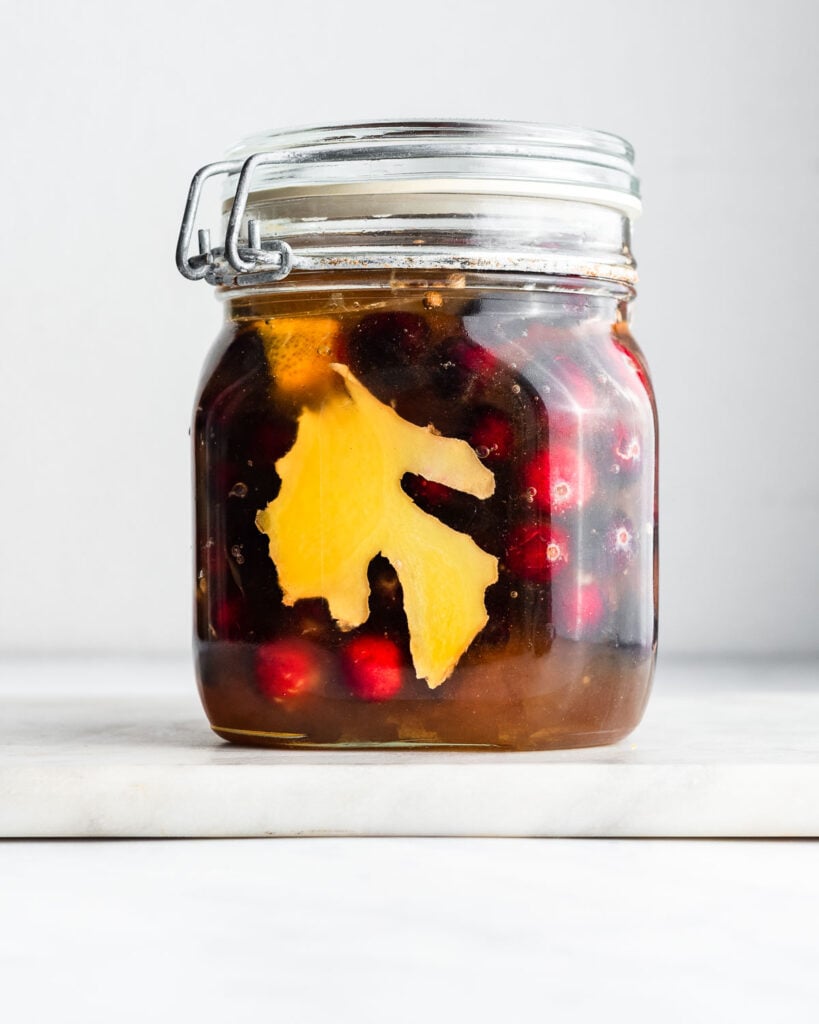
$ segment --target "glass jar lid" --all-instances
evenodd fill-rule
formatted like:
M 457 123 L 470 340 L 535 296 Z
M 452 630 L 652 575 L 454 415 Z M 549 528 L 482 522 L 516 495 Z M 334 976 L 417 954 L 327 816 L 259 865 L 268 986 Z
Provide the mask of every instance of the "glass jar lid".
M 384 121 L 271 131 L 247 138 L 227 152 L 225 160 L 202 167 L 192 181 L 177 250 L 177 265 L 183 276 L 222 285 L 244 285 L 280 281 L 293 269 L 424 267 L 578 274 L 634 283 L 634 263 L 628 247 L 628 223 L 642 209 L 632 147 L 617 135 L 573 127 L 497 121 Z M 225 246 L 211 247 L 210 232 L 199 230 L 199 255 L 189 253 L 201 187 L 213 175 L 224 175 Z M 598 229 L 610 237 L 594 251 L 580 244 Z M 579 224 L 574 243 L 567 224 Z M 590 233 L 589 217 L 597 220 Z M 557 248 L 555 235 L 565 240 Z
M 623 139 L 610 133 L 553 125 L 495 121 L 379 122 L 269 131 L 247 138 L 229 150 L 225 158 L 244 161 L 258 153 L 269 158 L 259 162 L 251 193 L 272 189 L 333 192 L 354 191 L 474 192 L 508 195 L 528 195 L 600 203 L 635 217 L 641 210 L 639 184 L 634 172 L 632 147 Z M 235 195 L 237 175 L 229 175 L 225 196 Z

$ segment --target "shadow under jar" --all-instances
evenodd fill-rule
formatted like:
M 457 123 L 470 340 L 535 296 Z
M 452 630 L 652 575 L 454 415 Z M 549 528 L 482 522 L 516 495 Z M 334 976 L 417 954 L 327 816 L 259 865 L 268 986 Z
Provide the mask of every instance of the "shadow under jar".
M 629 220 L 640 209 L 630 147 L 614 135 L 521 123 L 431 123 L 363 125 L 274 133 L 249 140 L 215 168 L 226 176 L 224 249 L 200 234 L 200 256 L 187 255 L 195 209 L 183 225 L 178 261 L 185 276 L 208 278 L 225 300 L 226 324 L 207 360 L 196 403 L 194 431 L 196 506 L 196 660 L 202 699 L 213 729 L 226 740 L 267 746 L 458 747 L 530 750 L 612 743 L 629 733 L 642 718 L 657 649 L 656 413 L 645 361 L 627 326 L 635 279 Z

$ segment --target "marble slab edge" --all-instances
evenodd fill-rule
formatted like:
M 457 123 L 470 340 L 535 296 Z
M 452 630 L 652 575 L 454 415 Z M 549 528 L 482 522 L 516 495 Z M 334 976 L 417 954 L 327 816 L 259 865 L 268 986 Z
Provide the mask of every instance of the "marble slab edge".
M 819 764 L 697 764 L 454 763 L 439 759 L 416 763 L 362 763 L 247 765 L 42 765 L 8 766 L 0 769 L 0 837 L 172 838 L 345 836 L 652 837 L 819 837 Z

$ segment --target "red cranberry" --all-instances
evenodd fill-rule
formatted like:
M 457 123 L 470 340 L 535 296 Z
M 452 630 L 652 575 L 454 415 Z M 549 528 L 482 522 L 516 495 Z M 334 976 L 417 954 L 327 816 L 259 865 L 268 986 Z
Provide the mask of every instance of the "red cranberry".
M 641 465 L 642 455 L 642 449 L 640 437 L 635 431 L 622 424 L 618 424 L 613 431 L 611 449 L 613 471 L 627 475 L 631 475 L 638 471 Z
M 242 604 L 240 599 L 234 595 L 217 600 L 212 607 L 210 619 L 212 630 L 218 640 L 236 639 L 241 629 L 241 622 Z
M 615 359 L 617 367 L 621 372 L 617 375 L 626 382 L 632 382 L 635 375 L 646 389 L 648 384 L 646 371 L 638 358 L 624 342 L 614 336 L 613 343 L 615 351 Z
M 562 514 L 573 509 L 582 507 L 593 495 L 595 484 L 594 474 L 590 465 L 574 448 L 563 445 L 554 445 L 538 453 L 524 469 L 524 482 L 529 496 L 534 504 L 555 514 Z
M 593 413 L 598 408 L 598 394 L 594 383 L 580 365 L 566 355 L 558 355 L 548 365 L 548 392 L 544 397 L 547 410 L 550 436 L 551 440 L 563 443 L 573 444 L 578 434 L 580 425 L 583 419 Z
M 618 569 L 623 570 L 627 568 L 637 552 L 637 538 L 631 520 L 626 517 L 617 519 L 609 528 L 604 536 L 604 547 L 607 555 Z
M 606 609 L 604 596 L 599 586 L 593 582 L 566 589 L 553 599 L 552 615 L 557 634 L 577 638 L 590 632 L 599 626 L 604 617 Z
M 383 701 L 392 698 L 400 691 L 402 684 L 401 652 L 397 645 L 386 637 L 371 635 L 361 635 L 350 640 L 343 651 L 345 678 L 349 687 L 358 698 L 369 701 Z
M 469 399 L 473 394 L 489 384 L 502 365 L 493 353 L 468 339 L 461 337 L 454 337 L 446 340 L 441 344 L 432 378 L 438 392 L 444 397 L 464 401 Z
M 501 366 L 497 357 L 488 349 L 464 339 L 455 343 L 452 350 L 453 355 L 468 372 L 476 376 L 487 380 L 495 374 Z
M 569 560 L 569 543 L 567 534 L 554 524 L 544 523 L 520 526 L 512 532 L 508 540 L 506 552 L 506 565 L 514 573 L 526 579 L 538 582 L 548 582 L 566 567 Z
M 495 356 L 499 362 L 509 369 L 519 372 L 525 372 L 526 367 L 532 362 L 536 354 L 529 338 L 522 336 L 505 341 L 497 346 L 493 351 Z
M 308 692 L 316 687 L 321 680 L 322 672 L 321 659 L 315 646 L 306 641 L 295 639 L 283 639 L 262 645 L 257 651 L 256 664 L 257 684 L 263 695 L 270 699 L 285 698 Z
M 514 432 L 511 424 L 508 419 L 496 410 L 488 410 L 479 417 L 472 430 L 469 440 L 479 457 L 484 461 L 490 464 L 502 461 L 511 455 L 514 444 Z
M 569 357 L 561 354 L 554 357 L 550 366 L 553 383 L 551 395 L 555 405 L 567 408 L 578 413 L 587 412 L 595 409 L 598 401 L 597 391 L 594 383 L 586 371 L 576 362 Z
M 442 506 L 451 503 L 456 494 L 450 487 L 414 474 L 406 474 L 403 480 L 404 487 L 409 496 L 415 500 L 419 499 L 425 504 Z

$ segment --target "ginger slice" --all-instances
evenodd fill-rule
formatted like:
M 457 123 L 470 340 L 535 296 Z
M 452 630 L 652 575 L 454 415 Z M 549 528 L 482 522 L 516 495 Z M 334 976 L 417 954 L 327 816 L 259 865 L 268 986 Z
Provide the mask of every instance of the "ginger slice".
M 393 564 L 402 585 L 415 673 L 433 689 L 445 681 L 488 618 L 484 602 L 485 589 L 497 580 L 497 559 L 481 549 L 468 535 L 455 531 L 421 510 L 402 489 L 400 481 L 407 471 L 484 499 L 494 493 L 495 479 L 466 441 L 444 437 L 406 421 L 372 395 L 343 364 L 331 364 L 346 385 L 346 390 L 331 392 L 319 409 L 304 408 L 299 418 L 297 438 L 291 450 L 275 464 L 282 482 L 279 496 L 256 515 L 256 526 L 269 537 L 269 553 L 277 568 L 286 605 L 303 598 L 324 598 L 341 629 L 353 629 L 369 617 L 367 566 L 379 552 Z
M 338 359 L 342 328 L 338 320 L 328 317 L 313 317 L 274 318 L 260 322 L 256 328 L 261 338 L 275 389 L 289 398 L 302 399 L 313 393 L 325 391 L 337 378 L 332 368 L 333 361 Z

